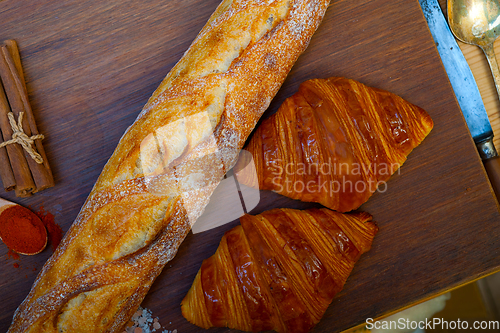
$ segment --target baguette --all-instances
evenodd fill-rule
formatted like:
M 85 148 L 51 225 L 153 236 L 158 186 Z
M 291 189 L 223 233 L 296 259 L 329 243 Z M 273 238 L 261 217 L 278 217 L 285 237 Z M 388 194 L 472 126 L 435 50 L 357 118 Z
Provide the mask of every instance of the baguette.
M 76 219 L 59 246 L 38 275 L 29 294 L 16 311 L 9 332 L 120 332 L 134 313 L 165 264 L 173 258 L 191 226 L 203 211 L 213 191 L 225 173 L 236 162 L 239 150 L 276 93 L 299 55 L 304 51 L 328 7 L 329 0 L 279 0 L 271 1 L 249 0 L 223 0 L 184 55 L 153 94 L 133 124 L 127 130 L 103 170 Z

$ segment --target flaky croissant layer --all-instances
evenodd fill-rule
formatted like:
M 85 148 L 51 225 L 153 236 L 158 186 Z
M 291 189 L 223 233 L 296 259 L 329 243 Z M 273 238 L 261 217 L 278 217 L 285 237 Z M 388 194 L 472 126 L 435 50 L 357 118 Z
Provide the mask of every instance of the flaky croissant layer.
M 241 225 L 234 228 L 224 235 L 216 252 L 212 257 L 204 260 L 191 288 L 182 302 L 182 312 L 185 318 L 192 323 L 203 328 L 218 327 L 227 327 L 247 331 L 307 332 L 318 323 L 335 295 L 342 289 L 355 263 L 363 253 L 369 250 L 378 228 L 367 213 L 342 214 L 326 209 L 312 209 L 303 211 L 290 209 L 274 209 L 255 216 L 245 215 L 240 219 Z
M 271 190 L 291 198 L 311 202 L 318 202 L 327 207 L 344 213 L 356 209 L 368 199 L 404 162 L 411 151 L 420 144 L 432 129 L 433 123 L 429 115 L 422 109 L 389 92 L 369 87 L 354 80 L 336 77 L 326 79 L 313 79 L 302 83 L 297 93 L 286 100 L 274 115 L 262 122 L 255 132 L 246 148 L 252 154 L 256 167 L 260 189 Z M 253 184 L 258 182 L 243 175 L 238 180 L 245 184 Z

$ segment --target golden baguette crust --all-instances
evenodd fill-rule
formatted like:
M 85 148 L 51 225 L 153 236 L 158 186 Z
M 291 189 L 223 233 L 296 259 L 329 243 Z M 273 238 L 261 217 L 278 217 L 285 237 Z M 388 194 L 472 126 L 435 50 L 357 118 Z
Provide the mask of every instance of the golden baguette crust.
M 171 260 L 196 219 L 203 211 L 211 194 L 227 170 L 235 164 L 238 152 L 284 80 L 295 61 L 307 46 L 328 7 L 329 0 L 295 0 L 283 1 L 235 0 L 222 2 L 185 54 L 154 93 L 132 126 L 128 128 L 105 167 L 75 221 L 56 251 L 43 267 L 27 297 L 15 312 L 9 332 L 120 332 L 135 311 L 165 264 Z

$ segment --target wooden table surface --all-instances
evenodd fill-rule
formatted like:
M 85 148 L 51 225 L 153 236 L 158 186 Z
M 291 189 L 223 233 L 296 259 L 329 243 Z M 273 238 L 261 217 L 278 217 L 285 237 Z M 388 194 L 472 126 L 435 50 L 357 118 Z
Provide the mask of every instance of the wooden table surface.
M 335 332 L 363 323 L 367 318 L 385 315 L 491 273 L 500 269 L 500 213 L 480 160 L 457 104 L 427 27 L 417 0 L 401 0 L 394 6 L 394 0 L 333 0 L 317 33 L 295 66 L 264 117 L 274 112 L 285 98 L 294 93 L 301 82 L 314 77 L 346 76 L 378 88 L 389 90 L 428 111 L 435 123 L 434 131 L 410 155 L 406 163 L 388 183 L 386 193 L 377 193 L 361 208 L 373 215 L 380 228 L 370 252 L 362 256 L 342 291 L 334 300 L 314 332 Z M 2 0 L 0 4 L 0 40 L 12 38 L 18 40 L 25 69 L 28 89 L 39 128 L 47 137 L 44 143 L 53 168 L 57 185 L 30 198 L 18 199 L 11 193 L 1 194 L 6 198 L 36 209 L 41 206 L 56 215 L 56 220 L 66 232 L 70 226 L 125 129 L 131 124 L 153 91 L 186 49 L 218 4 L 220 0 L 149 0 L 140 2 L 132 0 Z M 234 222 L 207 232 L 188 236 L 177 254 L 155 282 L 143 304 L 152 310 L 166 329 L 177 329 L 179 333 L 201 331 L 181 317 L 179 304 L 190 286 L 202 260 L 215 252 L 223 232 L 239 223 Z M 14 260 L 8 257 L 6 246 L 0 245 L 0 333 L 7 330 L 14 311 L 27 294 L 38 272 L 51 253 L 50 248 L 38 255 Z M 466 51 L 489 111 L 492 115 L 500 109 L 489 78 L 481 65 L 484 59 L 473 47 Z M 304 208 L 312 206 L 262 191 L 260 203 L 251 213 L 258 213 L 274 207 Z M 497 118 L 492 117 L 493 128 L 498 131 L 500 124 Z M 230 332 L 226 329 L 215 329 L 211 332 Z

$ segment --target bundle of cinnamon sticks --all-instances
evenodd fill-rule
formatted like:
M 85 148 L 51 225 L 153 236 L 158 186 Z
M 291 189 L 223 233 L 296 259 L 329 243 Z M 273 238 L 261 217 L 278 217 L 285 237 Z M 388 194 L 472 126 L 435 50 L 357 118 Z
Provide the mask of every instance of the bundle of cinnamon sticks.
M 23 145 L 19 143 L 10 143 L 0 149 L 0 177 L 6 191 L 14 190 L 17 197 L 25 197 L 47 188 L 54 186 L 54 179 L 40 138 L 34 139 L 40 137 L 29 101 L 19 51 L 15 40 L 7 40 L 0 45 L 0 143 L 14 140 L 22 140 L 17 138 L 22 137 Z M 35 153 L 37 158 L 32 157 Z

